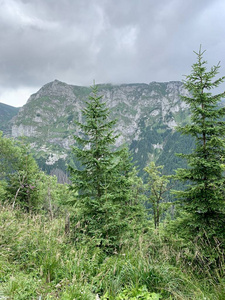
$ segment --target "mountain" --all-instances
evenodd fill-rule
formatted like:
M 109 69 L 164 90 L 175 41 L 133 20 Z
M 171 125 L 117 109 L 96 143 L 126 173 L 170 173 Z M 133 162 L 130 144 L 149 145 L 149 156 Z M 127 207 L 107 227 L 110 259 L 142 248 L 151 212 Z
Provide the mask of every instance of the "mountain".
M 19 108 L 8 105 L 1 103 L 0 104 L 0 131 L 3 131 L 4 134 L 9 135 L 11 134 L 11 127 L 10 122 L 14 116 L 16 116 L 19 110 Z
M 130 148 L 134 161 L 139 167 L 141 171 L 149 160 L 154 160 L 166 165 L 166 172 L 173 172 L 172 164 L 179 164 L 178 158 L 174 157 L 174 153 L 180 149 L 186 151 L 192 147 L 192 140 L 181 138 L 179 134 L 175 131 L 175 127 L 179 124 L 189 121 L 189 113 L 185 104 L 180 101 L 180 95 L 187 95 L 187 91 L 183 87 L 182 82 L 162 82 L 152 82 L 149 84 L 124 84 L 118 85 L 104 84 L 98 85 L 99 94 L 103 95 L 103 99 L 107 104 L 110 111 L 110 118 L 118 120 L 115 131 L 121 135 L 117 142 L 116 147 L 126 143 Z M 74 120 L 82 121 L 82 110 L 88 97 L 91 92 L 91 88 L 71 85 L 56 80 L 45 85 L 36 93 L 30 96 L 26 104 L 22 107 L 17 115 L 13 120 L 12 131 L 12 136 L 16 138 L 23 135 L 27 136 L 33 150 L 40 166 L 45 170 L 52 172 L 66 169 L 65 164 L 71 160 L 70 149 L 74 142 L 73 135 L 79 134 L 78 129 L 74 124 Z

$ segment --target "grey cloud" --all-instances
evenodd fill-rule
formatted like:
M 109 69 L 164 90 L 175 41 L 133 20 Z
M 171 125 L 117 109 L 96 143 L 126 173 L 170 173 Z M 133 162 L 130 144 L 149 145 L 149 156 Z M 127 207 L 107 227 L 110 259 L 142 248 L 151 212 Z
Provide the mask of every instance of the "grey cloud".
M 210 64 L 216 64 L 219 59 L 222 65 L 221 72 L 225 73 L 225 55 L 223 38 L 225 33 L 224 21 L 225 5 L 224 0 L 188 0 L 163 0 L 159 1 L 149 0 L 122 0 L 118 1 L 108 0 L 47 0 L 0 0 L 0 97 L 5 88 L 14 89 L 35 87 L 38 89 L 44 84 L 56 78 L 69 83 L 83 85 L 90 85 L 94 79 L 98 82 L 110 82 L 115 83 L 181 80 L 183 74 L 188 74 L 191 65 L 195 60 L 192 50 L 198 50 L 200 43 L 207 51 L 207 58 Z

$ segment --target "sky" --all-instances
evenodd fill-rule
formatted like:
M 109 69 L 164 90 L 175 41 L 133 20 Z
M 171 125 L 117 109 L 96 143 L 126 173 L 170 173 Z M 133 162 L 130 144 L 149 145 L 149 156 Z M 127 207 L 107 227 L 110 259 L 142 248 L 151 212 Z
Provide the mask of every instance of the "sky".
M 0 0 L 0 102 L 17 107 L 24 105 L 31 94 L 36 93 L 43 85 L 57 79 L 72 85 L 90 86 L 93 82 L 118 84 L 127 83 L 149 83 L 153 81 L 165 82 L 170 81 L 179 81 L 185 79 L 184 75 L 190 74 L 192 64 L 196 62 L 196 56 L 193 51 L 198 51 L 202 44 L 202 50 L 206 50 L 204 57 L 207 61 L 209 68 L 221 61 L 220 76 L 225 75 L 225 0 L 97 0 Z

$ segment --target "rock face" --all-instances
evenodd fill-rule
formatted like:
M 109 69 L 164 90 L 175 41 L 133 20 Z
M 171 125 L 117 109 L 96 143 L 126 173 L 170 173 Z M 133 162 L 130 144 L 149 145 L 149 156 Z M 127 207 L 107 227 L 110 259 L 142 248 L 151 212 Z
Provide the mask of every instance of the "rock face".
M 187 107 L 180 100 L 180 95 L 187 95 L 181 82 L 173 82 L 161 83 L 153 82 L 149 84 L 128 84 L 116 85 L 104 84 L 98 86 L 99 95 L 103 95 L 103 100 L 107 105 L 110 110 L 110 118 L 118 120 L 115 131 L 121 135 L 117 142 L 116 147 L 124 143 L 128 144 L 133 154 L 135 161 L 141 159 L 144 166 L 149 159 L 157 159 L 165 147 L 169 136 L 174 130 L 175 126 L 187 118 L 188 114 Z M 56 80 L 53 82 L 49 83 L 44 86 L 35 94 L 31 95 L 27 103 L 20 110 L 18 114 L 14 119 L 12 129 L 12 137 L 18 137 L 22 135 L 27 136 L 41 164 L 58 166 L 59 162 L 65 161 L 68 157 L 70 151 L 70 147 L 74 144 L 73 135 L 78 134 L 78 128 L 74 125 L 74 120 L 82 121 L 82 115 L 81 111 L 92 90 L 87 87 L 73 86 Z

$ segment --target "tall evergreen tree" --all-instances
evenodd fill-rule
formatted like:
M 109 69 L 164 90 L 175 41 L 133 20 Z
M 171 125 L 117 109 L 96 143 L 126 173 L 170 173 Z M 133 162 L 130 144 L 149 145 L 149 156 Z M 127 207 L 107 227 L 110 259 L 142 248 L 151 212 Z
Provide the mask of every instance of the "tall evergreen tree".
M 73 153 L 80 164 L 79 168 L 69 166 L 73 190 L 77 192 L 75 203 L 77 210 L 75 218 L 77 223 L 77 227 L 87 236 L 94 238 L 96 243 L 103 247 L 110 249 L 117 248 L 120 243 L 120 239 L 122 234 L 129 225 L 131 215 L 133 208 L 129 200 L 129 194 L 130 184 L 128 179 L 131 166 L 127 149 L 115 150 L 115 143 L 118 136 L 114 132 L 113 127 L 117 121 L 108 121 L 109 111 L 103 101 L 102 103 L 102 96 L 98 96 L 97 86 L 93 86 L 91 95 L 86 103 L 86 108 L 82 111 L 84 123 L 76 122 L 81 131 L 75 138 L 77 146 L 73 147 Z
M 220 235 L 224 231 L 223 227 L 225 219 L 224 211 L 225 192 L 224 181 L 225 135 L 225 123 L 223 120 L 225 113 L 225 108 L 220 105 L 220 100 L 225 96 L 225 92 L 216 95 L 211 93 L 212 89 L 218 87 L 223 81 L 225 77 L 215 79 L 219 69 L 220 65 L 213 66 L 208 72 L 206 66 L 207 62 L 203 58 L 204 51 L 200 48 L 199 53 L 194 52 L 197 56 L 197 62 L 193 64 L 191 74 L 187 76 L 184 82 L 184 86 L 189 92 L 191 96 L 182 96 L 183 101 L 187 103 L 191 112 L 191 123 L 179 128 L 179 131 L 185 134 L 193 136 L 195 140 L 195 148 L 191 154 L 185 155 L 183 154 L 179 156 L 186 158 L 189 166 L 185 169 L 177 169 L 177 178 L 187 184 L 184 191 L 177 191 L 176 194 L 183 204 L 185 209 L 189 214 L 188 222 L 191 228 L 196 232 L 206 232 L 208 236 Z

